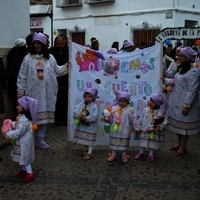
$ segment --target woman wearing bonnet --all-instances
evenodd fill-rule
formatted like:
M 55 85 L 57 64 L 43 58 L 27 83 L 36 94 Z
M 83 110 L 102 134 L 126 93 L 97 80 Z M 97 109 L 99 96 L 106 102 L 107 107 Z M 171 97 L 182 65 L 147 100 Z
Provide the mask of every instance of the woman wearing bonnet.
M 175 145 L 168 148 L 172 151 L 175 151 L 175 156 L 183 156 L 186 152 L 186 146 L 190 135 L 199 134 L 199 123 L 200 119 L 199 106 L 198 72 L 192 65 L 197 54 L 191 47 L 185 47 L 181 48 L 178 57 L 179 66 L 177 68 L 177 72 L 173 79 L 163 78 L 164 84 L 167 85 L 172 85 L 172 89 L 169 96 L 169 108 L 167 114 L 169 122 L 168 129 L 177 134 L 178 143 Z
M 49 53 L 46 43 L 47 38 L 44 34 L 40 33 L 35 33 L 33 36 L 32 45 L 29 54 L 25 57 L 23 61 L 18 75 L 17 82 L 17 88 L 18 93 L 17 97 L 19 98 L 25 95 L 34 98 L 38 100 L 38 107 L 36 123 L 38 126 L 38 139 L 36 145 L 43 149 L 48 149 L 49 145 L 44 141 L 47 123 L 54 123 L 54 116 L 55 106 L 58 88 L 57 77 L 64 75 L 68 73 L 69 62 L 62 66 L 58 66 L 54 57 Z

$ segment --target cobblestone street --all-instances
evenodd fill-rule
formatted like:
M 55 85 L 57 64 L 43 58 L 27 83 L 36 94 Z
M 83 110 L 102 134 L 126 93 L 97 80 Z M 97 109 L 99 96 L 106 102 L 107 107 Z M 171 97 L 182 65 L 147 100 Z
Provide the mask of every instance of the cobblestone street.
M 176 136 L 171 133 L 167 134 L 164 148 L 156 152 L 156 159 L 154 163 L 147 162 L 147 155 L 141 160 L 137 161 L 132 158 L 137 152 L 137 147 L 130 147 L 129 152 L 131 158 L 127 164 L 122 164 L 120 154 L 114 163 L 107 163 L 107 154 L 110 152 L 108 146 L 96 146 L 93 153 L 95 157 L 91 160 L 87 161 L 82 160 L 82 157 L 78 155 L 80 146 L 73 143 L 70 148 L 66 147 L 66 126 L 48 125 L 47 135 L 46 140 L 50 146 L 50 150 L 42 150 L 36 147 L 36 158 L 33 164 L 33 169 L 36 175 L 36 179 L 32 182 L 27 184 L 22 183 L 21 179 L 14 177 L 14 173 L 20 169 L 17 163 L 11 161 L 10 152 L 12 147 L 5 144 L 1 137 L 0 142 L 1 146 L 0 155 L 4 159 L 0 164 L 0 199 L 3 200 L 91 200 L 152 200 L 156 199 L 163 200 L 196 200 L 200 199 L 200 175 L 197 173 L 200 168 L 200 158 L 199 154 L 200 144 L 200 135 L 191 136 L 189 139 L 188 151 L 186 155 L 181 157 L 176 157 L 172 152 L 168 150 L 169 146 L 175 144 Z

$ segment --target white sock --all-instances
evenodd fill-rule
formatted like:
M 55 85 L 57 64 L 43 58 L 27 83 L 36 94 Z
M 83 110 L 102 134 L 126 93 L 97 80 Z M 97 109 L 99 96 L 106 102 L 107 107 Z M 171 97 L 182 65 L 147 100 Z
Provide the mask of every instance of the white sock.
M 25 169 L 27 173 L 33 173 L 31 164 L 27 164 L 29 165 L 24 165 Z
M 93 148 L 93 146 L 88 146 L 88 154 L 92 154 Z

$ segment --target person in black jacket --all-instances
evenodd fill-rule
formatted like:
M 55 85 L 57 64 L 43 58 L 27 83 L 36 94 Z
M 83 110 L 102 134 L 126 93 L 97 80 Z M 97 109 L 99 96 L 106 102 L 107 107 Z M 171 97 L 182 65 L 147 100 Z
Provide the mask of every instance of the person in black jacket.
M 0 57 L 0 114 L 1 114 L 5 113 L 5 109 L 4 96 L 4 90 L 8 89 L 7 88 L 7 73 L 5 69 L 3 61 L 3 57 L 1 55 Z M 1 156 L 0 158 L 0 163 L 3 160 Z M 2 120 L 1 117 L 0 115 L 0 117 L 0 125 Z
M 16 109 L 17 101 L 17 97 L 16 99 L 17 91 L 17 87 L 16 82 L 17 84 L 17 78 L 20 68 L 22 62 L 26 54 L 27 54 L 26 49 L 26 42 L 24 39 L 20 38 L 19 38 L 15 40 L 15 45 L 10 51 L 8 54 L 7 61 L 8 80 L 8 94 L 12 102 L 13 111 L 16 117 L 17 113 Z
M 5 109 L 4 96 L 4 90 L 8 89 L 7 88 L 7 72 L 6 72 L 3 60 L 3 58 L 4 57 L 0 56 L 0 114 L 1 114 L 5 113 Z
M 55 123 L 58 125 L 62 124 L 67 125 L 67 121 L 68 103 L 68 74 L 65 75 L 57 78 L 58 84 L 58 89 L 56 105 L 54 117 L 55 117 Z M 68 48 L 66 45 L 66 44 L 65 40 L 62 35 L 59 35 L 55 38 L 54 43 L 54 47 L 50 48 L 50 52 L 55 58 L 57 62 L 57 65 L 61 66 L 62 65 L 66 64 L 68 61 Z

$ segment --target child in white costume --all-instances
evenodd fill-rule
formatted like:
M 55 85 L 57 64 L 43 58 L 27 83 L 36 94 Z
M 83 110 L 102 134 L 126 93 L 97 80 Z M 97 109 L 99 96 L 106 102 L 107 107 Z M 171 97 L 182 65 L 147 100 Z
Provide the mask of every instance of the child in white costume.
M 134 128 L 135 131 L 140 131 L 141 127 L 138 120 L 135 112 L 132 106 L 131 108 L 129 104 L 130 100 L 130 94 L 126 92 L 116 91 L 116 97 L 115 101 L 114 101 L 110 111 L 112 115 L 114 123 L 113 122 L 109 136 L 109 146 L 112 150 L 112 155 L 106 160 L 110 162 L 115 161 L 116 157 L 116 152 L 117 150 L 122 152 L 122 162 L 124 163 L 128 162 L 128 160 L 126 154 L 127 150 L 129 146 L 129 142 Z
M 92 154 L 93 148 L 96 144 L 96 138 L 98 130 L 98 124 L 99 126 L 98 120 L 99 114 L 97 105 L 95 103 L 97 97 L 98 91 L 97 89 L 89 88 L 88 88 L 84 90 L 83 99 L 85 100 L 76 105 L 73 112 L 74 112 L 74 118 L 77 125 L 74 135 L 74 137 L 73 141 L 80 144 L 87 145 L 88 147 L 88 152 L 84 152 L 83 155 L 83 159 L 85 160 L 89 160 L 93 158 Z
M 138 154 L 133 158 L 137 160 L 141 158 L 144 154 L 145 148 L 149 148 L 149 152 L 148 161 L 150 162 L 154 161 L 155 157 L 154 156 L 154 150 L 160 149 L 163 145 L 164 141 L 164 132 L 163 130 L 166 124 L 166 117 L 164 117 L 165 114 L 168 108 L 168 104 L 166 98 L 160 93 L 154 93 L 151 97 L 150 99 L 149 106 L 144 108 L 139 120 L 142 127 L 142 130 L 139 137 L 139 144 L 140 148 Z
M 33 181 L 35 178 L 34 172 L 33 174 L 31 163 L 35 160 L 34 139 L 34 135 L 32 127 L 32 124 L 31 119 L 34 123 L 36 121 L 36 117 L 38 104 L 37 100 L 26 96 L 21 97 L 23 98 L 18 99 L 18 105 L 16 106 L 18 114 L 17 119 L 15 123 L 15 130 L 12 130 L 6 133 L 6 138 L 15 140 L 15 143 L 12 152 L 11 151 L 12 160 L 20 163 L 18 164 L 22 166 L 22 170 L 18 171 L 15 175 L 15 176 L 23 178 L 23 182 L 27 183 Z

